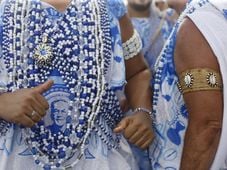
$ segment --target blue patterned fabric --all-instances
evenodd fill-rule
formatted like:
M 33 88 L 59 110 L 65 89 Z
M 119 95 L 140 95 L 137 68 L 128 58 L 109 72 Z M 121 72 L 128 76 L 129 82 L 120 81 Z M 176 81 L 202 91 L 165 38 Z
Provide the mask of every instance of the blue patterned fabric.
M 125 15 L 127 11 L 126 6 L 124 4 L 123 0 L 107 0 L 108 2 L 109 8 L 110 10 L 114 15 L 116 17 L 119 19 Z
M 132 22 L 135 28 L 138 32 L 142 40 L 143 45 L 143 49 L 142 50 L 146 60 L 151 70 L 153 70 L 155 62 L 161 51 L 165 42 L 167 39 L 172 29 L 172 25 L 169 25 L 166 19 L 164 18 L 163 17 L 164 21 L 162 21 L 162 16 L 156 11 L 152 8 L 151 7 L 150 13 L 150 17 L 148 18 L 132 18 Z M 156 30 L 161 29 L 158 31 Z
M 182 93 L 179 90 L 177 85 L 178 81 L 178 77 L 176 73 L 174 62 L 174 52 L 176 40 L 177 31 L 179 26 L 180 21 L 175 27 L 168 40 L 162 52 L 159 57 L 155 66 L 155 72 L 153 84 L 153 113 L 156 118 L 154 126 L 155 130 L 156 137 L 150 148 L 149 152 L 152 165 L 152 169 L 157 170 L 161 170 L 165 169 L 172 170 L 178 170 L 180 167 L 180 163 L 182 151 L 184 143 L 184 137 L 185 133 L 188 123 L 188 112 L 186 108 Z M 207 0 L 202 0 L 197 2 L 199 3 L 202 2 L 201 7 L 207 4 Z M 195 11 L 195 8 L 191 7 L 189 11 L 186 9 L 187 13 L 191 13 Z
M 151 167 L 151 163 L 149 157 L 149 151 L 148 149 L 144 150 L 143 150 L 132 144 L 130 145 L 133 153 L 138 164 L 139 168 L 139 170 L 149 170 L 153 169 Z
M 142 50 L 146 60 L 149 66 L 152 71 L 154 70 L 154 64 L 164 45 L 164 44 L 168 37 L 172 28 L 170 28 L 170 26 L 164 18 L 164 20 L 162 24 L 158 34 L 157 33 L 157 29 L 159 29 L 162 18 L 153 8 L 151 8 L 150 13 L 150 17 L 148 18 L 132 18 L 132 22 L 135 28 L 138 32 L 142 40 L 143 45 L 143 49 Z M 149 159 L 149 155 L 147 150 L 142 150 L 132 145 L 131 146 L 133 151 L 139 165 L 140 170 L 149 170 L 151 169 L 151 165 Z
M 120 148 L 118 149 L 109 150 L 108 146 L 103 142 L 98 134 L 92 132 L 88 142 L 87 140 L 88 147 L 85 151 L 84 155 L 84 159 L 79 162 L 73 169 L 81 170 L 88 169 L 101 170 L 121 170 L 122 166 L 126 170 L 136 170 L 137 166 L 130 150 L 127 142 L 121 137 L 118 139 L 120 143 Z M 15 169 L 20 170 L 43 169 L 36 165 L 32 157 L 32 150 L 26 146 L 25 135 L 22 130 L 22 127 L 18 127 L 17 125 L 7 126 L 3 120 L 0 120 L 1 133 L 0 134 L 0 169 L 9 170 Z M 111 91 L 123 88 L 125 81 L 125 70 L 121 38 L 118 19 L 125 14 L 125 7 L 121 2 L 123 1 L 113 1 L 111 0 L 109 5 L 110 9 L 109 13 L 111 24 L 112 52 L 112 57 L 109 63 L 105 78 L 110 87 L 106 87 L 106 95 L 109 95 L 108 91 Z M 69 91 L 58 70 L 53 70 L 50 75 L 49 78 L 54 80 L 54 85 L 49 91 L 44 94 L 49 103 L 50 107 L 44 119 L 45 125 L 52 133 L 57 134 L 64 131 L 67 119 L 67 111 L 71 97 Z M 56 22 L 64 14 L 57 11 L 51 6 L 45 3 L 42 3 L 45 12 L 49 17 L 52 22 Z M 4 87 L 7 83 L 8 77 L 5 66 L 3 56 L 0 54 L 0 86 Z M 103 118 L 99 117 L 100 124 L 97 125 L 97 129 L 108 129 L 112 133 L 112 127 L 109 127 L 108 123 L 114 124 L 117 122 L 105 122 Z M 2 21 L 4 9 L 4 5 L 7 0 L 2 2 L 0 8 L 0 35 L 2 35 L 3 30 Z M 101 111 L 105 111 L 110 108 L 111 105 L 107 99 L 111 96 L 106 96 L 106 100 L 103 100 Z M 0 36 L 0 44 L 2 44 L 2 36 Z M 118 10 L 114 10 L 113 6 L 118 7 Z M 104 116 L 108 116 L 109 113 L 103 113 Z M 111 167 L 112 163 L 117 166 Z M 0 45 L 0 53 L 2 55 L 1 48 Z M 118 104 L 114 107 L 119 108 Z
M 125 74 L 121 74 L 125 72 L 124 60 L 122 47 L 122 43 L 120 29 L 119 22 L 118 20 L 126 14 L 126 8 L 122 1 L 120 0 L 108 0 L 108 4 L 109 10 L 111 14 L 110 16 L 111 26 L 112 44 L 113 54 L 113 58 L 114 62 L 112 64 L 112 69 L 110 66 L 107 79 L 107 81 L 108 79 L 111 85 L 114 90 L 122 90 L 125 83 Z
M 167 22 L 165 29 L 164 27 L 164 31 L 167 33 L 165 35 L 165 33 L 163 34 L 165 39 L 167 40 L 173 28 L 177 21 L 177 18 L 175 18 L 176 13 L 174 9 L 168 8 L 167 10 L 166 8 L 165 15 L 164 13 L 166 20 L 166 24 Z

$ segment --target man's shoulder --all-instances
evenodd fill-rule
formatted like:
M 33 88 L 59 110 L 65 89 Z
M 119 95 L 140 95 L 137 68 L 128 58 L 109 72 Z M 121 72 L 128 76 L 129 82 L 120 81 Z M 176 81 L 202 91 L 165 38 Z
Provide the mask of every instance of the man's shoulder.
M 193 22 L 193 21 L 188 18 L 185 18 L 182 23 L 177 33 L 177 37 L 175 51 L 174 59 L 176 64 L 180 71 L 181 70 L 185 70 L 185 68 L 190 68 L 208 66 L 206 65 L 212 66 L 212 63 L 215 63 L 215 58 L 216 58 L 210 45 L 206 38 L 200 30 Z

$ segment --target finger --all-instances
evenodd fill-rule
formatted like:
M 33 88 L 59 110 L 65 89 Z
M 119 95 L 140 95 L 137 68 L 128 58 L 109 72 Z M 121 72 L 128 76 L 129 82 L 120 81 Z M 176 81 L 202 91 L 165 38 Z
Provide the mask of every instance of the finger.
M 46 115 L 46 109 L 40 104 L 41 103 L 36 100 L 34 100 L 32 104 L 33 111 L 34 111 L 42 117 Z
M 30 107 L 25 114 L 27 116 L 35 122 L 39 122 L 40 121 L 42 117 L 37 113 L 36 113 L 32 107 Z M 35 114 L 33 114 L 34 111 Z
M 25 127 L 31 127 L 35 125 L 35 123 L 29 116 L 25 115 L 22 117 L 21 118 L 17 123 L 24 126 Z
M 49 80 L 44 83 L 32 89 L 38 92 L 40 94 L 42 94 L 47 91 L 51 88 L 54 82 L 52 81 L 54 80 Z
M 153 138 L 151 138 L 148 140 L 143 144 L 142 144 L 140 148 L 143 149 L 147 149 L 149 147 L 153 140 Z
M 129 142 L 134 143 L 140 139 L 142 135 L 146 134 L 147 133 L 149 135 L 151 133 L 150 128 L 144 125 L 139 125 L 141 126 L 137 125 L 138 128 L 133 130 L 136 132 L 131 132 L 132 135 L 128 138 Z M 136 125 L 131 125 L 134 127 L 136 127 Z
M 137 142 L 135 141 L 137 141 L 141 138 L 141 134 L 142 134 L 144 133 L 140 130 L 137 130 L 133 135 L 132 133 L 132 137 L 131 135 L 128 139 L 129 142 L 133 144 Z
M 42 118 L 39 114 L 34 111 L 36 113 L 34 114 L 31 113 L 27 116 L 30 118 L 36 123 L 38 123 Z
M 35 96 L 36 99 L 45 110 L 48 110 L 49 108 L 49 103 L 47 101 L 42 95 L 38 94 Z
M 114 130 L 115 133 L 120 133 L 128 126 L 130 122 L 130 118 L 128 117 L 127 117 L 123 119 L 122 120 L 117 126 Z
M 152 141 L 153 137 L 154 136 L 150 134 L 152 133 L 148 132 L 146 133 L 135 143 L 134 144 L 139 147 L 142 148 L 142 145 L 144 150 L 144 147 L 148 146 L 146 145 L 147 143 Z
M 29 104 L 26 105 L 29 106 L 28 109 L 29 107 L 28 111 L 28 115 L 30 115 L 33 111 L 37 112 L 40 116 L 44 116 L 46 114 L 46 110 L 40 103 L 36 98 L 38 97 L 36 97 L 37 95 L 35 94 L 31 94 L 29 98 Z M 27 111 L 26 112 L 27 114 Z
M 139 127 L 133 123 L 132 123 L 128 125 L 126 129 L 125 127 L 124 134 L 125 138 L 128 139 L 129 139 L 138 131 Z
M 43 118 L 38 114 L 37 113 L 33 115 L 31 119 L 36 123 L 37 123 Z

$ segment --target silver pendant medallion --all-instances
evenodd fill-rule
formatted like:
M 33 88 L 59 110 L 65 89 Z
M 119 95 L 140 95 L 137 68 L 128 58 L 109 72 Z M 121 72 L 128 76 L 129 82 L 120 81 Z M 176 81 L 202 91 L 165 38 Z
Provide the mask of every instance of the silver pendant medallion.
M 37 65 L 41 67 L 43 66 L 50 65 L 53 58 L 53 54 L 52 49 L 47 43 L 47 37 L 43 37 L 42 40 L 42 42 L 37 46 L 35 51 L 34 58 L 36 61 Z

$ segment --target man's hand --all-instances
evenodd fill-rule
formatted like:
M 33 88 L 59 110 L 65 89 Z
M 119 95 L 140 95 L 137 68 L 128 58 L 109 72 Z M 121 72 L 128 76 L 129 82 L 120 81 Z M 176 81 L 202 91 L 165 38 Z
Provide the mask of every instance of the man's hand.
M 1 95 L 0 96 L 0 118 L 1 118 L 9 122 L 15 123 L 27 127 L 32 127 L 35 123 L 39 122 L 46 113 L 49 107 L 49 105 L 45 98 L 42 95 L 43 93 L 49 89 L 50 89 L 53 84 L 53 80 L 50 80 L 34 88 L 28 89 L 21 89 L 11 93 L 5 93 Z M 31 114 L 34 113 L 36 114 Z
M 119 133 L 123 132 L 124 135 L 127 140 L 131 143 L 141 148 L 141 149 L 145 149 L 149 146 L 152 141 L 154 137 L 154 136 L 151 125 L 152 125 L 150 116 L 146 113 L 142 112 L 137 112 L 133 114 L 133 115 L 125 117 L 118 125 L 114 130 L 115 133 Z
M 152 95 L 150 85 L 151 73 L 146 64 L 143 57 L 142 53 L 138 53 L 132 58 L 125 60 L 126 72 L 126 77 L 127 83 L 125 87 L 125 92 L 129 108 L 133 108 L 142 107 L 150 109 L 152 108 Z M 129 117 L 124 118 L 114 130 L 114 132 L 119 133 L 123 133 L 125 137 L 130 142 L 143 149 L 147 148 L 150 144 L 154 136 L 151 128 L 152 122 L 150 116 L 146 113 L 142 112 L 138 112 Z M 132 24 L 128 15 L 126 14 L 119 20 L 121 31 L 122 41 L 125 42 L 130 39 L 133 35 L 134 29 Z M 127 110 L 126 103 L 121 103 L 123 110 Z

